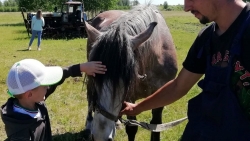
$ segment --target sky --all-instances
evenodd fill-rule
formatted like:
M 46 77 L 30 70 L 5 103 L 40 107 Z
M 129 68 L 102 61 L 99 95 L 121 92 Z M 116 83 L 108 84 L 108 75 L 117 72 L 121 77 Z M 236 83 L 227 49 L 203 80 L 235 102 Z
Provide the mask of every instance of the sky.
M 151 3 L 154 4 L 158 5 L 162 4 L 166 1 L 167 1 L 168 5 L 178 5 L 179 4 L 184 5 L 184 0 L 143 0 L 138 0 L 140 4 L 145 4 L 145 2 L 148 3 L 149 1 L 153 2 Z

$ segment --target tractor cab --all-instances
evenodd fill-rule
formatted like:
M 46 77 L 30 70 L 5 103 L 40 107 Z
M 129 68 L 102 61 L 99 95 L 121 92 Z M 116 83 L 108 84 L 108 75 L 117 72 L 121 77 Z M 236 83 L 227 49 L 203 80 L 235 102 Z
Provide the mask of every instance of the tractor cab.
M 73 1 L 69 1 L 63 4 L 62 5 L 61 11 L 62 15 L 62 22 L 65 23 L 69 23 L 74 24 L 83 22 L 83 4 L 81 2 Z

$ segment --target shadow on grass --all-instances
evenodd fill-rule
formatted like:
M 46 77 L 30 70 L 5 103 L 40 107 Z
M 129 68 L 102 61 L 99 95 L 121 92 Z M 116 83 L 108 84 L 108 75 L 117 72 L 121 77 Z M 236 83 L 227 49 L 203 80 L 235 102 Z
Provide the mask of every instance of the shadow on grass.
M 52 38 L 48 37 L 42 37 L 42 40 L 66 40 L 66 41 L 70 40 L 79 39 L 84 39 L 80 37 L 67 37 L 61 36 L 59 37 L 50 37 Z M 25 34 L 26 33 L 27 37 L 22 37 L 14 38 L 14 40 L 24 40 L 32 38 L 31 37 L 31 33 L 28 37 L 27 32 L 26 32 L 22 33 Z M 37 37 L 34 38 L 37 39 Z
M 14 32 L 16 33 L 27 34 L 27 29 L 26 31 L 24 26 L 24 30 L 18 30 Z
M 22 23 L 17 23 L 5 24 L 0 24 L 0 26 L 24 26 L 24 25 L 23 21 Z
M 14 38 L 14 40 L 24 40 L 32 38 L 30 37 L 26 36 L 28 37 L 22 37 Z
M 31 51 L 33 50 L 29 50 L 26 48 L 21 50 L 16 50 L 19 51 Z M 36 51 L 35 49 L 34 51 Z
M 53 135 L 52 140 L 53 141 L 91 141 L 91 137 L 90 132 L 89 130 L 86 130 L 82 131 L 78 133 L 71 133 L 67 132 L 67 133 L 57 135 Z

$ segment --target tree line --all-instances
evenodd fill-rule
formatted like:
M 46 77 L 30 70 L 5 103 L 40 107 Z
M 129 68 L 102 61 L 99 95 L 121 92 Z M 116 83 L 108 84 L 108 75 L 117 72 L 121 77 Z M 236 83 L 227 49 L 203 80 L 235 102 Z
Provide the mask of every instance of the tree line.
M 166 1 L 164 1 L 163 5 L 161 4 L 160 6 L 162 10 L 173 11 L 182 11 L 184 9 L 184 5 L 168 5 L 168 2 Z M 250 0 L 242 0 L 245 2 L 250 2 Z
M 4 2 L 0 1 L 0 12 L 14 12 L 18 11 L 18 7 L 16 1 L 14 0 L 7 0 L 9 1 L 5 0 L 7 1 L 2 1 Z
M 36 11 L 37 9 L 41 9 L 44 11 L 53 11 L 54 7 L 56 7 L 61 8 L 61 4 L 66 2 L 68 0 L 5 0 L 4 2 L 0 1 L 0 8 L 4 9 L 8 9 L 12 8 L 17 10 L 18 11 L 19 11 L 21 7 L 25 7 L 27 10 L 28 11 Z M 120 9 L 129 9 L 132 7 L 131 6 L 139 4 L 138 0 L 94 0 L 74 0 L 77 1 L 82 1 L 84 5 L 85 11 L 97 10 L 101 10 Z M 11 11 L 15 12 L 13 10 L 9 10 L 6 12 L 11 12 Z M 0 12 L 4 12 L 2 11 L 0 10 Z
M 0 1 L 0 12 L 15 12 L 20 11 L 20 7 L 24 7 L 29 11 L 36 11 L 37 9 L 41 9 L 44 11 L 53 11 L 54 7 L 56 7 L 60 8 L 62 3 L 64 3 L 68 0 L 5 0 L 4 2 Z M 132 6 L 140 4 L 137 0 L 74 0 L 77 1 L 83 1 L 84 5 L 85 11 L 102 11 L 114 9 L 130 9 L 131 7 Z M 160 5 L 163 7 L 163 10 L 175 11 L 176 10 L 183 10 L 183 5 L 172 6 L 168 5 L 167 1 Z M 250 0 L 242 0 L 245 2 L 250 2 Z

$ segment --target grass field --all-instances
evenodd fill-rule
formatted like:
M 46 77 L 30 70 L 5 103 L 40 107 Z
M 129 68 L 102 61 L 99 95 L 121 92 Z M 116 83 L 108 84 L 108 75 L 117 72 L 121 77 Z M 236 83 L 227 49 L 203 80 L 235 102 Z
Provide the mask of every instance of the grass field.
M 26 58 L 35 58 L 47 65 L 55 65 L 66 66 L 87 61 L 86 60 L 86 39 L 62 40 L 42 40 L 41 51 L 36 51 L 37 40 L 35 40 L 32 47 L 33 51 L 26 51 L 29 40 L 22 19 L 21 13 L 0 13 L 0 52 L 1 56 L 0 61 L 0 94 L 1 92 L 0 101 L 0 105 L 4 104 L 8 97 L 6 90 L 7 88 L 5 82 L 8 70 L 16 61 Z M 86 96 L 86 89 L 83 87 L 82 78 L 75 79 L 69 78 L 59 87 L 57 89 L 46 101 L 51 120 L 51 124 L 54 141 L 70 141 L 81 140 L 81 132 L 84 128 L 87 107 Z M 163 11 L 162 13 L 170 29 L 175 43 L 178 55 L 178 65 L 180 69 L 183 61 L 190 47 L 197 35 L 199 31 L 203 26 L 199 24 L 198 20 L 193 17 L 190 13 L 180 12 L 169 12 Z M 196 85 L 186 96 L 174 103 L 166 107 L 165 107 L 163 115 L 163 122 L 167 122 L 181 118 L 186 116 L 187 105 L 187 101 L 198 93 L 200 90 Z M 185 122 L 167 131 L 162 132 L 161 137 L 161 141 L 177 141 L 181 136 L 187 122 Z M 146 141 L 150 139 L 150 132 L 140 128 L 136 137 L 136 141 Z M 149 122 L 151 117 L 151 112 L 147 111 L 138 116 L 139 121 Z M 124 130 L 118 130 L 115 140 L 118 141 L 124 141 L 128 139 Z M 6 137 L 3 123 L 0 121 L 0 141 L 4 140 Z

